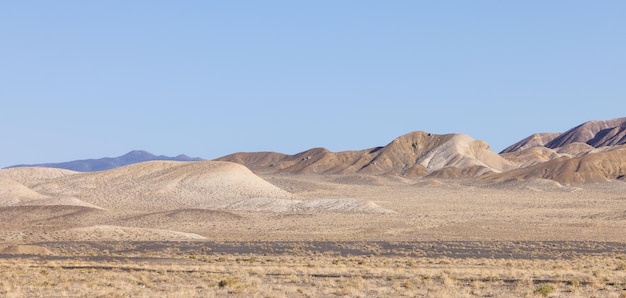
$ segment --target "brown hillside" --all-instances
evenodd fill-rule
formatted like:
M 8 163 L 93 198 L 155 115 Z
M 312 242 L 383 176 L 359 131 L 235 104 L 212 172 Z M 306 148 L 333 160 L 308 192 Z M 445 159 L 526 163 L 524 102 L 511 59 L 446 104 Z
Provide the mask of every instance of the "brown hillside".
M 559 133 L 536 133 L 504 149 L 500 154 L 514 152 L 523 150 L 534 147 L 543 146 L 553 140 L 561 134 Z
M 483 167 L 488 171 L 498 172 L 515 167 L 514 163 L 506 160 L 491 151 L 487 143 L 473 139 L 469 136 L 458 134 L 437 135 L 423 132 L 413 132 L 397 138 L 385 146 L 356 151 L 346 151 L 334 153 L 322 148 L 316 148 L 293 155 L 286 155 L 275 153 L 237 153 L 216 159 L 222 161 L 240 162 L 255 172 L 268 173 L 325 174 L 341 174 L 356 173 L 378 175 L 397 175 L 413 177 L 420 176 L 448 167 L 455 167 L 461 169 L 477 166 Z M 468 175 L 472 175 L 486 171 L 458 171 Z
M 560 157 L 561 155 L 552 149 L 541 146 L 534 147 L 530 147 L 525 149 L 519 149 L 519 150 L 506 153 L 499 154 L 504 158 L 518 164 L 520 168 L 526 167 Z
M 569 130 L 548 143 L 545 146 L 549 148 L 559 148 L 571 143 L 577 142 L 586 143 L 594 147 L 607 146 L 623 144 L 626 142 L 624 138 L 626 126 L 626 117 L 603 121 L 590 121 L 582 124 Z
M 626 144 L 626 117 L 624 121 L 621 125 L 615 127 L 609 128 L 602 130 L 595 135 L 593 139 L 589 140 L 587 143 L 592 146 L 597 148 L 599 147 L 619 145 Z
M 574 142 L 575 143 L 570 143 L 558 148 L 556 148 L 556 152 L 562 155 L 566 155 L 570 157 L 580 156 L 588 153 L 596 149 L 592 146 L 586 143 Z
M 623 180 L 626 173 L 626 146 L 620 146 L 606 150 L 601 150 L 577 157 L 562 157 L 524 168 L 517 169 L 502 173 L 496 174 L 490 174 L 479 178 L 479 181 L 486 182 L 500 182 L 512 180 L 520 180 L 537 178 L 546 179 L 550 179 L 566 185 L 599 182 L 605 182 L 613 180 Z

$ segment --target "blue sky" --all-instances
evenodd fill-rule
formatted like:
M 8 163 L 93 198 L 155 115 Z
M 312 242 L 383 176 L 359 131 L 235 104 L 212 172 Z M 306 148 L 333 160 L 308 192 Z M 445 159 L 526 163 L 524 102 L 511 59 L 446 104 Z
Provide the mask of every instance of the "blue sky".
M 399 135 L 418 130 L 436 133 L 463 133 L 488 142 L 496 152 L 535 132 L 560 132 L 588 120 L 626 117 L 626 1 L 173 1 L 1 1 L 0 6 L 0 167 L 21 163 L 53 162 L 120 155 L 136 148 L 157 154 L 176 155 L 181 153 L 210 159 L 240 151 L 275 151 L 292 154 L 314 147 L 325 147 L 333 151 L 363 149 L 386 144 Z

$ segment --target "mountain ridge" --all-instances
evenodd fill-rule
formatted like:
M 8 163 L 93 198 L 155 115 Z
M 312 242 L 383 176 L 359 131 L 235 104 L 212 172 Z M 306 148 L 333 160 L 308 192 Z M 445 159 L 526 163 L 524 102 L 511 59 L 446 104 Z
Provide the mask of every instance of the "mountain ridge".
M 81 172 L 91 172 L 108 170 L 127 165 L 148 161 L 162 160 L 165 161 L 201 161 L 205 159 L 196 157 L 192 157 L 182 154 L 172 157 L 161 155 L 155 155 L 149 152 L 142 150 L 133 150 L 125 154 L 117 157 L 106 157 L 94 159 L 86 159 L 55 163 L 29 164 L 23 164 L 6 167 L 6 168 L 31 167 L 43 167 L 64 169 Z
M 227 161 L 240 163 L 254 171 L 270 173 L 315 174 L 351 174 L 396 175 L 413 177 L 422 176 L 446 168 L 453 168 L 464 169 L 470 167 L 480 167 L 485 171 L 451 171 L 464 176 L 480 172 L 500 172 L 514 167 L 514 163 L 504 159 L 491 150 L 487 143 L 462 134 L 447 134 L 443 135 L 433 134 L 421 131 L 415 131 L 398 137 L 386 145 L 359 150 L 332 152 L 324 148 L 314 148 L 292 155 L 268 152 L 241 152 L 228 155 L 215 159 L 219 161 Z
M 562 133 L 536 133 L 509 146 L 499 154 L 492 151 L 488 143 L 463 134 L 434 134 L 422 131 L 414 131 L 395 138 L 386 145 L 357 150 L 333 152 L 325 148 L 312 148 L 292 155 L 275 152 L 238 152 L 214 159 L 214 161 L 226 161 L 241 164 L 258 174 L 348 174 L 381 175 L 415 178 L 451 179 L 488 177 L 491 181 L 501 181 L 521 179 L 548 179 L 567 184 L 623 180 L 626 173 L 626 160 L 621 157 L 626 151 L 621 149 L 626 147 L 626 117 L 609 120 L 594 120 L 585 122 Z M 201 161 L 201 158 L 192 158 L 182 154 L 175 157 L 157 156 L 145 151 L 135 150 L 119 157 L 81 160 L 67 162 L 11 166 L 16 167 L 33 166 L 59 168 L 82 172 L 101 171 L 141 162 L 158 160 L 171 161 Z

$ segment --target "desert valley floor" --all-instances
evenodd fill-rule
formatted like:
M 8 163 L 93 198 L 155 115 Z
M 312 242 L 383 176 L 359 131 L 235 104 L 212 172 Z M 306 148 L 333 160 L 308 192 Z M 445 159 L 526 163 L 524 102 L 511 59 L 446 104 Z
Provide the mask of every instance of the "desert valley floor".
M 260 297 L 393 296 L 452 297 L 509 296 L 624 297 L 626 289 L 626 184 L 620 181 L 566 186 L 552 180 L 536 179 L 483 184 L 461 179 L 449 180 L 354 174 L 332 175 L 254 174 L 242 165 L 225 162 L 157 162 L 137 164 L 103 172 L 82 173 L 46 168 L 21 168 L 0 170 L 4 198 L 17 198 L 0 208 L 0 296 L 30 296 L 120 297 L 135 296 L 256 296 Z

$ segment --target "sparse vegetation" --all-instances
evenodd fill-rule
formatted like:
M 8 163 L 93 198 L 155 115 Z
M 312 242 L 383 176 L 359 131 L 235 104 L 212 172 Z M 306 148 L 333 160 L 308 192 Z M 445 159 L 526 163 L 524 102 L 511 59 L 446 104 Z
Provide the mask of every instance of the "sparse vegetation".
M 239 284 L 239 282 L 238 280 L 234 278 L 229 276 L 230 277 L 226 277 L 226 278 L 219 281 L 218 286 L 221 288 L 228 287 L 232 287 Z
M 193 260 L 185 253 L 174 254 L 161 258 L 145 259 L 143 254 L 117 254 L 120 259 L 108 256 L 109 260 L 89 261 L 82 255 L 70 251 L 65 258 L 49 261 L 45 257 L 24 259 L 20 257 L 0 259 L 0 296 L 36 296 L 45 293 L 52 296 L 118 296 L 123 294 L 133 296 L 218 296 L 229 295 L 237 297 L 260 296 L 360 296 L 496 296 L 500 297 L 559 296 L 574 292 L 578 296 L 619 296 L 626 285 L 626 271 L 613 269 L 622 263 L 621 255 L 582 256 L 565 259 L 508 259 L 387 256 L 341 257 L 331 254 L 321 253 L 312 258 L 305 249 L 302 255 L 230 254 L 213 255 L 198 253 Z M 93 247 L 85 246 L 81 248 L 93 254 L 100 255 Z M 344 247 L 352 246 L 347 242 Z
M 555 288 L 553 285 L 549 284 L 541 284 L 543 285 L 539 285 L 535 290 L 534 293 L 537 294 L 544 296 L 547 296 L 555 292 Z

